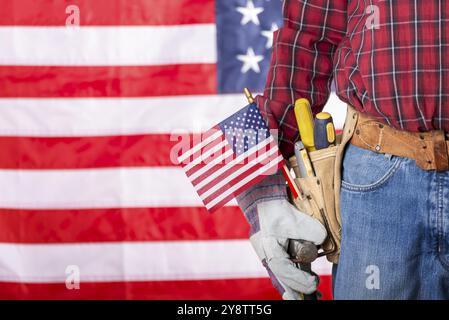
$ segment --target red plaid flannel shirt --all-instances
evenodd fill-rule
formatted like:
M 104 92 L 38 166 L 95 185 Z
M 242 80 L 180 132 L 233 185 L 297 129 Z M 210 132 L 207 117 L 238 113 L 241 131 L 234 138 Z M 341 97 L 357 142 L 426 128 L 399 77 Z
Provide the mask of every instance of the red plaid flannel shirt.
M 448 105 L 449 83 L 449 1 L 435 0 L 284 0 L 284 26 L 275 33 L 271 65 L 263 96 L 258 96 L 256 100 L 271 129 L 279 129 L 281 152 L 287 157 L 293 153 L 293 143 L 299 138 L 292 106 L 296 98 L 308 98 L 315 114 L 320 112 L 328 99 L 332 80 L 335 79 L 336 92 L 343 101 L 393 127 L 410 131 L 426 131 L 436 129 L 449 130 L 449 109 Z

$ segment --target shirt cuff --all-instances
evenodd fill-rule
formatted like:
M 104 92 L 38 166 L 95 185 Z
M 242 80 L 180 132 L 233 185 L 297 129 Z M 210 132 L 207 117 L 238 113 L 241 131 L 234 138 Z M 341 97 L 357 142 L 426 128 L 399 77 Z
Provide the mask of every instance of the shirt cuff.
M 285 179 L 281 171 L 278 171 L 276 174 L 268 176 L 266 178 L 250 187 L 236 197 L 238 203 L 243 212 L 246 214 L 256 207 L 258 203 L 281 199 L 288 199 L 286 183 Z

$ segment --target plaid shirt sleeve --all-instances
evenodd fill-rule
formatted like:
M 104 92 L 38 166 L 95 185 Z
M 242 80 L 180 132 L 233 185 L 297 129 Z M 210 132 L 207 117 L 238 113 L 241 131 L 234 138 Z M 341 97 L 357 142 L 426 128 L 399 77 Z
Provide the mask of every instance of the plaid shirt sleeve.
M 283 9 L 284 21 L 284 26 L 275 32 L 273 50 L 269 72 L 263 96 L 257 96 L 256 101 L 270 128 L 278 131 L 279 146 L 283 155 L 287 158 L 293 154 L 294 142 L 299 139 L 299 135 L 293 110 L 294 101 L 299 98 L 307 98 L 311 103 L 312 109 L 315 114 L 321 111 L 329 97 L 333 70 L 333 57 L 338 45 L 345 35 L 347 22 L 347 0 L 285 0 Z M 269 177 L 248 189 L 236 199 L 244 212 L 251 225 L 253 225 L 251 215 L 252 204 L 287 197 L 285 182 L 280 172 L 276 176 Z
M 278 130 L 280 149 L 284 156 L 288 157 L 292 155 L 294 142 L 300 139 L 293 111 L 293 105 L 297 98 L 306 98 L 310 101 L 314 114 L 320 112 L 329 98 L 332 79 L 333 65 L 333 57 L 338 45 L 346 34 L 347 20 L 347 0 L 285 0 L 283 10 L 284 27 L 275 32 L 272 57 L 268 76 L 263 96 L 256 97 L 256 101 L 271 129 Z

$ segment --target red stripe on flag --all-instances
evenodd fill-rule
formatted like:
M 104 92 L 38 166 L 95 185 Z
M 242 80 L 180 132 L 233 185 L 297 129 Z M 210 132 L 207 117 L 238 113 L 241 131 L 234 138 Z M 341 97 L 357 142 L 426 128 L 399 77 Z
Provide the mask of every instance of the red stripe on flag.
M 215 5 L 214 0 L 165 0 L 161 3 L 161 0 L 77 0 L 72 3 L 65 0 L 42 1 L 30 0 L 0 0 L 0 6 L 2 10 L 0 17 L 0 25 L 45 26 L 65 26 L 68 15 L 65 9 L 70 5 L 77 5 L 80 11 L 80 25 L 168 25 L 191 24 L 214 23 L 215 19 L 214 13 Z
M 193 174 L 201 169 L 205 168 L 208 164 L 204 163 L 201 164 L 196 166 L 191 170 L 187 171 L 186 173 L 192 184 L 194 186 L 198 185 L 199 183 L 219 170 L 229 163 L 234 159 L 235 159 L 235 155 L 232 151 L 229 156 L 225 157 L 216 164 L 212 165 L 205 172 L 201 173 L 198 177 L 194 177 L 194 179 L 190 178 Z M 223 155 L 230 150 L 231 150 L 230 145 L 226 150 L 222 152 L 222 156 Z
M 242 186 L 234 191 L 233 193 L 224 198 L 219 202 L 213 206 L 208 210 L 211 213 L 215 212 L 234 198 L 246 189 L 250 187 L 250 186 L 259 182 L 266 178 L 266 175 L 259 175 Z M 284 163 L 284 161 L 280 161 L 282 162 L 278 163 L 276 168 L 279 169 Z
M 60 300 L 75 299 L 127 299 L 190 300 L 269 300 L 277 300 L 281 298 L 277 291 L 272 285 L 269 278 L 255 278 L 250 279 L 203 280 L 185 281 L 159 281 L 137 282 L 81 282 L 79 290 L 68 290 L 64 283 L 22 283 L 0 282 L 0 299 L 56 299 Z M 322 299 L 331 299 L 331 275 L 320 276 L 319 290 L 323 295 Z
M 214 126 L 214 127 L 205 132 L 201 134 L 201 140 L 197 140 L 193 141 L 193 144 L 196 144 L 195 141 L 204 141 L 208 139 L 210 137 L 214 135 L 218 132 L 221 131 L 220 127 L 217 125 Z
M 205 172 L 200 175 L 191 181 L 194 186 L 196 186 L 204 180 L 211 176 L 216 172 L 230 164 L 232 161 L 238 159 L 233 152 L 232 154 L 226 157 L 221 161 L 212 167 L 211 167 Z M 246 158 L 242 157 L 242 159 L 235 163 L 236 168 L 242 164 L 246 164 L 252 160 L 249 159 L 255 159 L 259 155 L 263 154 L 267 148 L 271 146 L 259 147 L 255 147 L 250 149 L 248 153 L 246 154 Z M 191 171 L 185 172 L 190 179 L 190 177 L 194 172 L 206 166 L 204 163 L 203 165 L 194 167 L 195 171 Z M 220 174 L 226 176 L 226 171 Z M 232 170 L 233 173 L 236 170 Z
M 251 165 L 244 171 L 240 173 L 221 188 L 211 194 L 205 199 L 205 204 L 211 201 L 219 195 L 235 185 L 245 178 L 263 167 L 275 159 L 279 156 L 278 152 L 274 152 L 272 155 L 268 156 L 262 161 L 264 163 L 255 163 Z M 247 160 L 243 163 L 235 164 L 230 166 L 227 170 L 215 177 L 209 182 L 202 187 L 196 190 L 200 196 L 201 196 L 209 190 L 239 170 L 249 165 Z M 224 167 L 229 166 L 226 164 L 220 164 L 219 167 Z M 250 162 L 255 160 L 251 159 Z
M 225 141 L 224 136 L 220 136 L 219 138 L 215 139 L 207 144 L 197 151 L 193 153 L 191 157 L 188 158 L 182 162 L 182 167 L 186 169 L 187 166 L 191 165 L 192 166 L 189 170 L 185 171 L 188 176 L 192 174 L 197 170 L 199 165 L 206 164 L 211 162 L 218 156 L 223 154 L 230 149 L 229 143 L 224 143 Z M 192 164 L 195 163 L 195 165 Z
M 64 283 L 12 283 L 0 282 L 0 299 L 120 299 L 139 299 L 178 300 L 176 299 L 189 300 L 197 299 L 199 300 L 216 299 L 220 300 L 261 299 L 280 299 L 280 295 L 276 291 L 268 278 L 258 278 L 254 279 L 199 280 L 191 281 L 159 281 L 137 282 L 80 282 L 80 290 L 68 290 Z
M 0 209 L 0 242 L 7 243 L 74 243 L 97 242 L 137 241 L 173 241 L 247 239 L 249 235 L 249 227 L 239 207 L 223 207 L 215 215 L 210 215 L 204 207 L 174 207 L 172 208 L 127 208 L 105 209 L 63 210 L 38 210 Z
M 216 64 L 186 64 L 184 65 L 145 66 L 123 67 L 114 66 L 96 67 L 52 67 L 30 66 L 0 66 L 0 97 L 12 98 L 17 97 L 54 97 L 58 98 L 67 97 L 134 97 L 215 94 L 217 90 L 216 85 Z
M 182 148 L 191 148 L 189 143 L 201 139 L 201 134 L 182 134 L 184 145 L 180 142 L 180 135 L 158 134 L 143 135 L 104 136 L 98 137 L 16 137 L 0 136 L 0 150 L 2 150 L 2 157 L 0 157 L 0 169 L 74 169 L 119 167 L 178 166 L 178 157 Z M 192 174 L 206 164 L 202 163 L 190 169 L 188 175 Z M 229 149 L 228 145 L 220 151 L 224 153 Z M 229 162 L 228 158 L 223 163 Z
M 0 169 L 73 169 L 119 167 L 166 166 L 177 166 L 177 156 L 175 147 L 180 141 L 171 141 L 169 134 L 153 134 L 149 135 L 112 136 L 100 137 L 72 137 L 66 138 L 54 137 L 0 137 L 0 149 L 2 153 L 0 164 Z M 190 141 L 200 134 L 189 135 Z
M 227 153 L 232 151 L 230 146 L 226 143 L 223 147 L 207 156 L 203 152 L 203 156 L 195 161 L 196 165 L 190 169 L 186 171 L 186 174 L 189 178 L 199 170 L 207 166 L 207 165 L 211 165 L 210 169 L 208 169 L 207 173 L 214 171 L 218 168 L 222 166 L 222 164 L 226 163 L 227 159 L 218 160 L 218 164 L 215 164 L 218 158 L 221 157 Z M 194 181 L 198 179 L 198 177 L 191 182 L 195 185 Z M 204 175 L 200 175 L 201 177 Z

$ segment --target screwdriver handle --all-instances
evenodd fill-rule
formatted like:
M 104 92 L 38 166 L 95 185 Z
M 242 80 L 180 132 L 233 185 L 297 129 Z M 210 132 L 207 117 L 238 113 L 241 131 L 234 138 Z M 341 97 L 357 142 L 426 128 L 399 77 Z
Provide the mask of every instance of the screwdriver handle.
M 314 123 L 314 138 L 315 148 L 318 150 L 323 149 L 335 144 L 336 139 L 336 135 L 332 117 L 329 113 L 325 112 L 317 113 Z
M 295 103 L 294 111 L 301 139 L 306 149 L 310 152 L 315 150 L 314 143 L 314 123 L 313 116 L 310 104 L 307 99 L 298 99 Z

